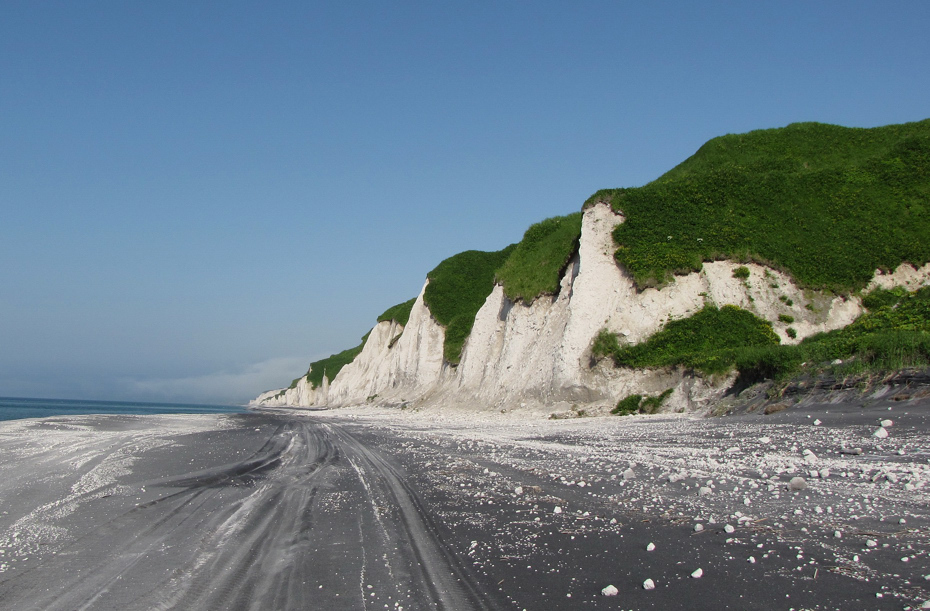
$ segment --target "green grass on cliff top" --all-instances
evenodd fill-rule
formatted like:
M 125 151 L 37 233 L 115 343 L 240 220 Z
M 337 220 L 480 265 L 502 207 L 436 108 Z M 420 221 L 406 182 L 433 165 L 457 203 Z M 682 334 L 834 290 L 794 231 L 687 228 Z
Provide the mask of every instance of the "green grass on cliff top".
M 496 273 L 496 279 L 503 285 L 505 293 L 512 301 L 521 300 L 529 304 L 540 295 L 557 293 L 562 275 L 571 257 L 577 249 L 581 233 L 582 213 L 578 212 L 570 215 L 550 218 L 531 226 L 525 233 L 521 241 Z
M 416 297 L 400 304 L 394 306 L 388 309 L 378 317 L 377 321 L 380 322 L 389 321 L 393 320 L 403 326 L 407 325 L 412 308 L 416 301 Z
M 313 362 L 304 377 L 308 379 L 314 389 L 319 387 L 322 383 L 324 375 L 331 382 L 343 367 L 354 360 L 362 350 L 371 332 L 362 337 L 361 343 L 357 346 L 317 361 Z M 290 387 L 293 389 L 301 378 L 297 378 L 292 382 Z
M 876 268 L 893 269 L 903 261 L 920 266 L 930 260 L 930 119 L 919 122 L 868 129 L 809 123 L 716 138 L 706 143 L 690 158 L 655 181 L 642 187 L 599 191 L 587 201 L 607 201 L 627 218 L 614 232 L 617 260 L 631 272 L 640 287 L 662 285 L 674 274 L 700 270 L 703 261 L 726 259 L 763 262 L 788 272 L 804 286 L 844 292 L 864 288 Z
M 547 219 L 530 227 L 520 242 L 497 252 L 467 251 L 446 259 L 428 274 L 429 281 L 423 298 L 434 318 L 445 327 L 444 359 L 454 364 L 459 362 L 464 344 L 470 334 L 476 315 L 497 282 L 503 285 L 505 294 L 514 301 L 519 300 L 529 303 L 541 295 L 557 293 L 562 272 L 578 246 L 581 228 L 581 213 Z
M 497 252 L 465 251 L 443 261 L 427 275 L 429 282 L 424 293 L 424 300 L 432 315 L 445 329 L 444 359 L 456 365 L 459 361 L 464 343 L 471 331 L 476 314 L 493 288 L 496 271 L 517 246 L 513 245 Z

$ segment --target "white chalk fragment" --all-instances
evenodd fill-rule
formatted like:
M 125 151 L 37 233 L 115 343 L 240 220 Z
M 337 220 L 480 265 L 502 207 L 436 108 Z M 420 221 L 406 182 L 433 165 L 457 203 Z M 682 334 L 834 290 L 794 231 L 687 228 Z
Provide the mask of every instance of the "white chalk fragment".
M 889 419 L 885 419 L 880 422 L 881 427 L 885 428 L 893 426 L 893 421 Z
M 650 552 L 655 550 L 656 548 L 655 544 L 651 542 L 646 546 L 645 550 Z
M 643 588 L 646 590 L 652 590 L 656 588 L 654 581 L 651 579 L 646 579 L 643 583 Z
M 699 523 L 698 523 L 694 525 L 694 532 L 701 532 L 705 529 L 704 528 L 703 524 Z
M 601 590 L 602 595 L 609 597 L 618 595 L 619 591 L 614 585 L 609 585 Z
M 731 534 L 735 532 L 735 528 L 731 525 L 727 523 L 724 527 L 724 531 L 728 534 Z
M 812 423 L 816 426 L 818 426 L 822 424 L 822 421 L 818 419 L 817 419 Z
M 750 556 L 747 560 L 750 564 L 754 564 L 756 563 L 756 559 L 752 556 Z
M 703 575 L 703 569 L 699 568 L 692 572 L 690 576 L 693 578 L 697 579 L 702 577 Z
M 562 510 L 560 506 L 556 506 L 555 508 L 554 506 L 553 513 L 556 514 L 561 514 L 562 512 Z
M 622 476 L 624 480 L 629 480 L 635 478 L 635 473 L 632 468 L 629 468 L 623 472 Z
M 883 427 L 879 427 L 878 429 L 874 431 L 873 436 L 877 438 L 883 439 L 888 437 L 888 431 Z
M 706 486 L 703 486 L 699 488 L 699 496 L 706 496 L 712 494 L 712 489 Z
M 788 486 L 789 490 L 797 491 L 805 489 L 807 486 L 807 482 L 801 477 L 797 476 L 790 479 Z
M 521 486 L 517 486 L 514 490 L 515 494 L 520 495 L 524 494 L 523 493 L 523 489 Z

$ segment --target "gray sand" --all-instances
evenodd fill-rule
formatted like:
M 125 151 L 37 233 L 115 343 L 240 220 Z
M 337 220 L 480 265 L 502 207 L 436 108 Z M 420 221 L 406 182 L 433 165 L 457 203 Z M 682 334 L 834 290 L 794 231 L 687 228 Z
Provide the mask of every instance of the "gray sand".
M 736 609 L 917 609 L 930 594 L 928 409 L 919 400 L 868 405 L 819 405 L 770 415 L 704 419 L 666 416 L 540 421 L 444 414 L 415 415 L 371 410 L 260 413 L 237 416 L 91 416 L 8 422 L 0 425 L 0 606 L 4 609 Z M 885 418 L 895 421 L 884 440 L 871 435 Z M 787 489 L 792 477 L 804 477 L 804 490 Z M 655 590 L 642 589 L 644 580 L 653 579 Z M 611 584 L 617 596 L 601 594 Z

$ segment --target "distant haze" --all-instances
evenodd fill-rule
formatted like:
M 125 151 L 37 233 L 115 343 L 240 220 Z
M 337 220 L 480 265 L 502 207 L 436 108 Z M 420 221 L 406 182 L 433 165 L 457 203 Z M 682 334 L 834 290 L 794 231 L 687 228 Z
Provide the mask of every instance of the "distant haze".
M 866 127 L 930 117 L 930 2 L 645 3 L 352 3 L 7 2 L 0 15 L 0 395 L 239 403 L 304 373 L 310 361 L 355 345 L 385 308 L 418 295 L 426 273 L 441 260 L 464 249 L 496 250 L 518 240 L 531 222 L 574 211 L 598 188 L 643 185 L 680 162 L 713 136 L 810 120 Z

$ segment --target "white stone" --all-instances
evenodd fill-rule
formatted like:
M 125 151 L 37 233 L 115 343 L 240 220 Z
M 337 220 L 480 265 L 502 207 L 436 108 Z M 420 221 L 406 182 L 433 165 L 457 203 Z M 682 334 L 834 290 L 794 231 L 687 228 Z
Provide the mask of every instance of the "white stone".
M 646 579 L 643 583 L 643 588 L 646 590 L 652 590 L 656 588 L 654 581 L 651 579 Z
M 893 426 L 893 421 L 889 419 L 885 419 L 880 422 L 881 427 L 886 428 Z
M 693 530 L 696 532 L 701 532 L 705 529 L 704 528 L 703 524 L 699 523 L 697 523 L 696 525 L 695 523 Z
M 609 585 L 601 590 L 602 595 L 608 597 L 615 596 L 620 592 L 614 585 Z
M 655 550 L 656 548 L 655 544 L 651 542 L 646 546 L 645 550 L 650 552 Z
M 732 534 L 734 531 L 735 533 L 735 529 L 732 525 L 728 524 L 724 526 L 724 531 L 728 534 Z
M 878 429 L 873 432 L 873 436 L 877 438 L 883 439 L 888 437 L 888 431 L 883 427 L 879 427 Z
M 690 576 L 693 578 L 697 579 L 702 577 L 703 575 L 703 569 L 699 568 L 692 572 Z

